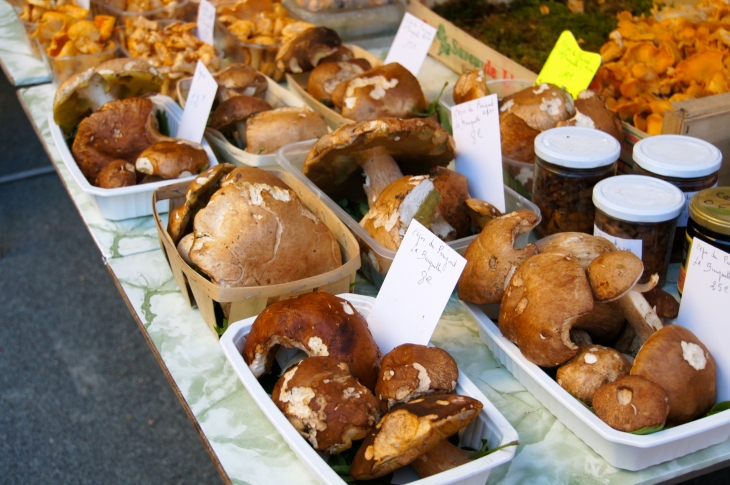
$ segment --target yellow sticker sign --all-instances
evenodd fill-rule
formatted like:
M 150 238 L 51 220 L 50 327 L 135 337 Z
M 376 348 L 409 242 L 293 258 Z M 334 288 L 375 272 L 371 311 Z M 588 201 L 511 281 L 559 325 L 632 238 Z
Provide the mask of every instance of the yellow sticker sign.
M 550 83 L 563 87 L 576 98 L 578 93 L 588 87 L 601 63 L 601 58 L 600 54 L 583 51 L 579 46 L 572 33 L 566 30 L 562 33 L 550 54 L 537 79 L 537 83 Z

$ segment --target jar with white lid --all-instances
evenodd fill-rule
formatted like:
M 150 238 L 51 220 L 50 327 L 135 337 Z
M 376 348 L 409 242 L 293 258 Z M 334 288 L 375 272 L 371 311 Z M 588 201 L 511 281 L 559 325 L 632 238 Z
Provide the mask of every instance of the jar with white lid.
M 683 245 L 689 216 L 689 201 L 699 191 L 716 186 L 722 161 L 722 154 L 718 148 L 708 142 L 693 137 L 681 135 L 657 135 L 642 139 L 633 147 L 634 173 L 651 176 L 664 180 L 678 187 L 685 195 L 685 206 L 678 220 L 673 242 L 670 262 L 681 262 Z
M 638 175 L 621 175 L 598 182 L 593 191 L 593 200 L 596 209 L 595 214 L 594 235 L 604 237 L 611 241 L 618 249 L 629 250 L 641 258 L 644 264 L 644 272 L 639 282 L 647 282 L 653 273 L 659 273 L 660 285 L 663 285 L 669 263 L 672 242 L 677 220 L 684 207 L 685 197 L 681 190 L 669 183 L 653 177 Z
M 558 127 L 540 133 L 535 140 L 535 155 L 533 193 L 533 202 L 541 209 L 542 221 L 535 231 L 542 237 L 561 232 L 578 232 L 593 233 L 594 205 L 592 201 L 593 188 L 599 181 L 615 175 L 616 165 L 620 152 L 620 144 L 614 137 L 601 131 L 582 127 Z

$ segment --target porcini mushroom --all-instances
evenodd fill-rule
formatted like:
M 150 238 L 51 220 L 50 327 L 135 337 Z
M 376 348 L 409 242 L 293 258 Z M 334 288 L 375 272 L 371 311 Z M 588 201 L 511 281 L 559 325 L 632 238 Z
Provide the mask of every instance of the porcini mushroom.
M 557 122 L 566 120 L 574 115 L 574 108 L 572 96 L 565 90 L 549 83 L 543 83 L 537 86 L 530 87 L 504 98 L 500 108 L 501 113 L 511 112 L 523 120 L 531 129 L 541 132 L 556 126 Z
M 540 239 L 535 243 L 540 253 L 548 253 L 575 257 L 584 269 L 595 259 L 600 255 L 609 252 L 616 251 L 616 247 L 609 241 L 605 238 L 577 232 L 565 232 L 551 235 Z
M 267 154 L 276 153 L 281 147 L 292 143 L 320 138 L 329 132 L 324 118 L 321 114 L 306 108 L 288 107 L 288 106 L 272 110 L 259 112 L 251 116 L 246 123 L 246 152 L 254 154 Z
M 523 119 L 511 112 L 507 112 L 500 115 L 500 136 L 502 155 L 510 159 L 525 163 L 533 164 L 535 159 L 534 142 L 540 132 L 530 127 Z
M 136 170 L 142 174 L 159 176 L 165 179 L 170 179 L 197 174 L 208 167 L 209 161 L 208 155 L 200 144 L 184 140 L 175 140 L 171 141 L 160 141 L 149 146 L 140 154 L 135 163 Z
M 277 67 L 284 72 L 298 73 L 310 71 L 318 65 L 322 59 L 335 53 L 340 48 L 342 41 L 336 31 L 326 27 L 314 27 L 303 31 L 279 48 L 276 58 Z
M 613 428 L 621 431 L 632 432 L 644 428 L 654 428 L 664 425 L 671 407 L 667 395 L 661 387 L 642 377 L 633 375 L 629 375 L 601 387 L 596 391 L 593 397 L 593 408 L 600 419 Z
M 617 114 L 607 108 L 603 99 L 593 91 L 589 90 L 584 90 L 579 93 L 578 98 L 574 100 L 575 114 L 572 118 L 564 121 L 559 121 L 556 126 L 579 126 L 601 130 L 609 134 L 622 143 L 624 139 L 624 134 L 621 120 Z
M 364 59 L 354 59 L 349 61 L 333 62 L 326 62 L 322 63 L 313 69 L 308 79 L 306 89 L 308 93 L 317 100 L 328 106 L 332 106 L 332 95 L 337 85 L 365 72 L 372 68 L 369 62 Z
M 226 132 L 235 130 L 238 134 L 239 140 L 243 147 L 247 143 L 246 136 L 246 121 L 254 114 L 274 109 L 269 103 L 261 98 L 250 96 L 235 96 L 219 104 L 211 116 L 210 125 L 211 128 L 222 132 Z
M 485 201 L 474 198 L 468 198 L 464 203 L 472 223 L 472 232 L 477 234 L 481 232 L 486 225 L 488 223 L 493 219 L 504 215 L 495 206 Z
M 445 167 L 437 166 L 431 169 L 432 180 L 435 188 L 443 199 L 435 209 L 447 223 L 454 228 L 456 232 L 455 239 L 471 236 L 474 232 L 472 231 L 470 214 L 466 202 L 470 198 L 468 190 L 468 182 L 467 177 Z
M 619 352 L 609 347 L 594 345 L 589 345 L 581 348 L 578 354 L 558 368 L 556 378 L 557 383 L 576 398 L 591 406 L 593 399 L 593 395 L 598 388 L 619 378 L 629 375 L 631 368 L 631 363 Z
M 217 72 L 214 77 L 218 85 L 218 89 L 216 93 L 216 99 L 221 103 L 233 97 L 242 95 L 244 96 L 263 97 L 268 89 L 268 83 L 265 76 L 248 65 L 236 63 L 228 66 Z
M 134 165 L 126 160 L 115 160 L 106 165 L 101 169 L 96 177 L 95 185 L 102 188 L 115 188 L 136 185 L 136 174 Z
M 453 97 L 455 104 L 459 104 L 486 96 L 490 93 L 486 85 L 486 77 L 484 73 L 481 69 L 471 69 L 463 72 L 459 77 L 453 89 Z

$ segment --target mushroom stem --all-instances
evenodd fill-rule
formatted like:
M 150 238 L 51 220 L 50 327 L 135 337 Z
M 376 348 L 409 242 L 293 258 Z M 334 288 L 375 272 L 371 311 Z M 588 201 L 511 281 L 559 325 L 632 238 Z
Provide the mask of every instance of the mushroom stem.
M 416 458 L 410 465 L 422 479 L 461 465 L 470 461 L 469 457 L 473 452 L 463 450 L 452 444 L 448 439 L 443 440 L 432 449 Z
M 625 295 L 618 300 L 622 312 L 630 324 L 635 329 L 637 335 L 642 341 L 646 341 L 652 334 L 663 327 L 663 324 L 652 308 L 641 293 L 632 289 Z
M 82 90 L 81 89 L 79 94 L 89 102 L 91 107 L 92 111 L 96 111 L 107 102 L 112 101 L 116 99 L 111 91 L 108 91 L 106 86 L 104 86 L 105 83 L 101 80 L 101 76 L 99 76 L 99 80 L 93 77 L 90 79 L 87 87 Z
M 658 274 L 654 272 L 651 276 L 649 281 L 645 283 L 641 284 L 635 284 L 631 291 L 635 291 L 641 293 L 645 293 L 651 290 L 658 284 L 659 278 Z
M 403 177 L 403 175 L 397 163 L 387 152 L 384 147 L 378 147 L 361 152 L 365 161 L 362 165 L 366 179 L 363 187 L 366 193 L 368 201 L 370 205 L 375 201 L 382 190 L 393 182 Z
M 239 148 L 244 149 L 247 145 L 246 127 L 247 125 L 246 121 L 239 121 L 235 123 L 235 126 L 238 134 L 240 146 Z

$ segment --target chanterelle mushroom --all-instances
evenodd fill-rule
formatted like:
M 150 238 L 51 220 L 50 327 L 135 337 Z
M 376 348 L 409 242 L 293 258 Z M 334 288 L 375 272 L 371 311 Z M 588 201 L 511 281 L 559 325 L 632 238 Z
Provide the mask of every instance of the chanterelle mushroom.
M 579 353 L 560 367 L 557 372 L 556 379 L 559 385 L 565 389 L 576 398 L 591 406 L 593 399 L 593 395 L 597 389 L 604 385 L 629 374 L 631 370 L 631 364 L 625 356 L 612 348 L 595 345 L 589 345 L 581 348 Z
M 331 357 L 323 356 L 307 357 L 297 365 L 287 370 L 276 383 L 271 396 L 273 401 L 302 436 L 306 438 L 316 450 L 323 451 L 330 454 L 337 454 L 352 447 L 352 441 L 363 439 L 380 419 L 379 400 L 350 373 L 347 364 Z
M 645 428 L 660 426 L 664 424 L 671 407 L 666 394 L 661 387 L 639 376 L 629 375 L 601 387 L 596 391 L 593 397 L 593 406 L 597 415 L 611 427 L 621 431 L 630 432 Z

